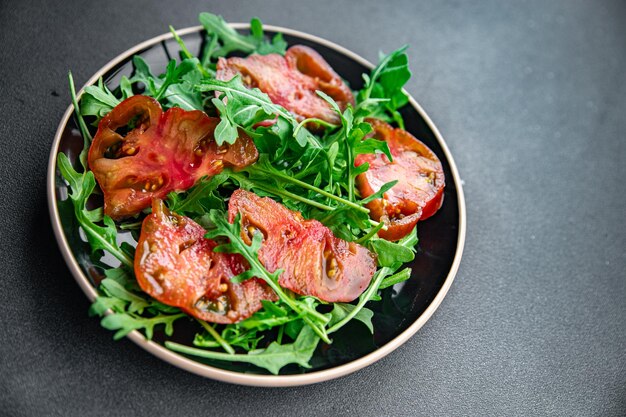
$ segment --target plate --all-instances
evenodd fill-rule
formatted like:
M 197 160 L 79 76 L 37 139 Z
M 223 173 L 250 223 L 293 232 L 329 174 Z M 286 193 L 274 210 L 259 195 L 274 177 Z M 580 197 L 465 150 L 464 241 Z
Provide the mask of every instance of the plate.
M 420 329 L 439 306 L 451 285 L 460 263 L 465 237 L 466 224 L 463 192 L 457 169 L 445 141 L 427 114 L 414 99 L 410 98 L 409 103 L 401 111 L 406 124 L 406 129 L 429 146 L 441 160 L 446 178 L 444 205 L 436 215 L 418 225 L 419 246 L 416 258 L 412 263 L 413 273 L 408 281 L 386 289 L 383 301 L 370 303 L 368 307 L 374 310 L 374 335 L 369 334 L 363 325 L 351 323 L 335 334 L 333 344 L 329 346 L 320 344 L 311 361 L 312 368 L 305 370 L 292 364 L 282 369 L 280 375 L 271 375 L 253 365 L 237 364 L 205 360 L 172 352 L 162 345 L 165 338 L 163 332 L 156 332 L 152 340 L 147 340 L 141 332 L 134 331 L 126 336 L 152 354 L 185 370 L 207 377 L 232 383 L 260 386 L 293 386 L 319 382 L 339 377 L 356 371 L 382 358 L 400 346 Z M 62 254 L 71 272 L 89 299 L 93 301 L 97 295 L 96 284 L 101 277 L 90 256 L 90 248 L 82 238 L 69 201 L 67 187 L 56 165 L 57 154 L 64 151 L 72 161 L 76 159 L 82 147 L 82 140 L 70 105 L 62 118 L 52 146 L 48 168 L 48 202 L 53 229 Z M 286 28 L 264 25 L 267 35 L 282 33 L 289 45 L 304 44 L 317 50 L 354 90 L 362 87 L 362 74 L 371 72 L 372 64 L 349 50 L 321 38 Z M 178 57 L 178 45 L 168 33 L 143 42 L 118 56 L 93 75 L 86 85 L 93 85 L 101 76 L 110 89 L 116 88 L 122 76 L 130 76 L 133 70 L 132 57 L 137 54 L 142 56 L 155 72 L 162 71 L 171 57 Z M 198 26 L 177 31 L 193 54 L 201 49 L 204 29 Z M 192 322 L 177 321 L 173 336 L 167 339 L 189 344 L 198 328 Z M 231 24 L 237 30 L 249 30 L 249 24 Z

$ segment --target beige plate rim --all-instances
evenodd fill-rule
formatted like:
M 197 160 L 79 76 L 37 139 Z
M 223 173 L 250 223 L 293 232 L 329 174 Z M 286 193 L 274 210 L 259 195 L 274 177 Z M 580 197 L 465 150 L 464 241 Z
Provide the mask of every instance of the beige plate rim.
M 391 341 L 367 355 L 353 361 L 330 369 L 300 375 L 254 375 L 224 370 L 199 363 L 173 352 L 158 344 L 148 340 L 137 330 L 126 335 L 132 341 L 149 352 L 163 360 L 183 369 L 202 376 L 231 383 L 254 386 L 275 387 L 297 386 L 316 383 L 329 380 L 352 373 L 383 358 L 404 343 L 424 325 L 442 302 L 451 285 L 458 270 L 463 251 L 466 231 L 466 218 L 465 203 L 461 180 L 454 160 L 440 132 L 420 105 L 409 95 L 409 102 L 423 118 L 434 133 L 448 161 L 457 189 L 459 212 L 459 221 L 458 242 L 454 260 L 442 287 L 422 315 L 403 332 Z M 63 232 L 57 206 L 55 186 L 56 158 L 62 133 L 73 111 L 73 105 L 69 105 L 58 127 L 51 150 L 48 164 L 47 193 L 50 217 L 55 236 L 62 254 L 72 274 L 88 298 L 92 301 L 96 298 L 97 292 L 83 273 L 73 255 Z M 345 48 L 322 38 L 294 30 L 277 26 L 265 25 L 265 29 L 310 40 L 316 42 L 347 56 L 369 68 L 373 68 L 372 63 Z M 86 82 L 85 86 L 92 85 L 105 73 L 120 62 L 146 48 L 155 44 L 172 38 L 172 33 L 166 33 L 143 42 L 120 54 L 100 69 Z M 178 30 L 178 35 L 184 35 L 202 30 L 201 25 Z M 249 23 L 234 23 L 230 25 L 236 29 L 249 29 Z M 84 87 L 78 92 L 78 97 L 83 94 Z

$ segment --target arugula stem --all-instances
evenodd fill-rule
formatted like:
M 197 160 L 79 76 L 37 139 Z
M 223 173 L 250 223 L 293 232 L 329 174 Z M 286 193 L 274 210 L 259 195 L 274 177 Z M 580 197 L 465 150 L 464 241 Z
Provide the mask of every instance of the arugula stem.
M 140 228 L 142 225 L 142 221 L 137 221 L 139 222 L 127 223 L 122 224 L 118 227 L 123 230 L 131 230 Z
M 245 171 L 254 171 L 261 172 L 271 177 L 272 176 L 278 177 L 284 180 L 300 186 L 307 189 L 314 191 L 324 196 L 343 204 L 351 207 L 366 214 L 370 212 L 368 209 L 353 202 L 344 199 L 326 191 L 302 181 L 288 176 L 278 171 L 274 172 L 270 172 L 261 168 L 257 168 L 253 165 Z
M 224 350 L 230 354 L 235 354 L 235 351 L 229 343 L 221 337 L 221 335 L 215 330 L 213 326 L 209 325 L 206 321 L 202 320 L 196 319 L 200 324 L 221 346 Z
M 134 261 L 120 249 L 111 245 L 96 231 L 91 228 L 91 224 L 81 220 L 78 213 L 76 213 L 76 216 L 79 220 L 79 222 L 85 233 L 99 240 L 102 245 L 105 246 L 107 251 L 121 262 L 121 263 L 132 271 L 134 266 Z M 76 206 L 76 211 L 80 210 L 80 208 Z
M 201 64 L 205 69 L 210 64 L 211 58 L 217 44 L 218 39 L 217 35 L 214 34 L 210 36 L 210 39 L 203 50 L 202 55 Z
M 345 317 L 327 330 L 327 333 L 332 333 L 338 330 L 354 318 L 365 305 L 372 297 L 375 294 L 384 278 L 389 274 L 393 272 L 392 268 L 383 267 L 377 271 L 371 284 L 365 292 L 359 297 L 359 301 L 354 309 Z
M 357 240 L 356 239 L 356 243 L 361 244 L 367 241 L 375 235 L 384 227 L 384 223 L 380 222 L 379 221 L 378 225 L 374 226 L 367 234 Z
M 281 344 L 282 344 L 282 340 L 284 332 L 284 329 L 285 325 L 283 324 L 284 325 L 280 325 L 278 329 L 277 340 L 278 343 Z
M 173 26 L 169 25 L 170 32 L 171 32 L 174 38 L 180 47 L 183 54 L 186 58 L 191 59 L 196 57 L 190 53 L 184 42 L 176 32 Z M 209 77 L 210 75 L 200 62 L 197 62 L 197 67 L 204 77 Z
M 354 201 L 354 187 L 355 189 L 354 178 L 352 172 L 354 165 L 354 159 L 352 153 L 352 149 L 347 139 L 346 141 L 346 151 L 347 159 L 346 157 L 347 167 L 347 175 L 348 183 L 347 187 L 348 191 L 348 200 Z M 368 212 L 369 214 L 369 209 Z
M 92 138 L 87 126 L 82 116 L 76 95 L 75 87 L 71 71 L 68 73 L 69 85 L 71 96 L 71 100 L 73 104 L 81 133 L 83 137 L 83 148 L 79 156 L 79 159 L 84 169 L 87 169 L 87 155 L 88 151 Z
M 165 341 L 165 346 L 170 350 L 204 358 L 222 360 L 233 361 L 248 362 L 249 357 L 248 354 L 225 353 L 195 348 L 177 343 L 169 341 Z
M 298 132 L 306 123 L 310 122 L 314 122 L 326 127 L 330 128 L 334 128 L 338 126 L 318 118 L 307 118 L 298 124 L 294 130 L 293 135 L 295 136 Z
M 278 188 L 258 183 L 251 179 L 247 178 L 243 178 L 235 173 L 231 171 L 229 174 L 231 178 L 233 178 L 239 182 L 245 182 L 247 181 L 253 184 L 254 187 L 274 194 L 282 197 L 286 197 L 294 200 L 299 201 L 317 208 L 327 211 L 332 211 L 336 209 L 334 207 L 328 206 L 290 192 L 285 190 L 278 189 Z

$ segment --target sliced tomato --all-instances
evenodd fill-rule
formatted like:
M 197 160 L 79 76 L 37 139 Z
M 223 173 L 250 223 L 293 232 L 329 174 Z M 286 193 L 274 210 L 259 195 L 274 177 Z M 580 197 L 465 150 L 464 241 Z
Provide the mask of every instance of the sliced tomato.
M 262 307 L 261 300 L 275 301 L 278 297 L 261 279 L 253 278 L 238 284 L 231 283 L 230 278 L 246 270 L 249 267 L 241 255 L 212 252 L 216 245 L 214 241 L 204 238 L 206 230 L 187 217 L 178 215 L 169 211 L 161 200 L 155 199 L 152 208 L 152 213 L 144 219 L 134 261 L 134 269 L 137 280 L 143 291 L 162 303 L 177 307 L 193 316 L 206 321 L 218 323 L 233 323 L 247 318 Z
M 104 194 L 104 212 L 115 220 L 134 215 L 150 205 L 153 198 L 164 198 L 170 191 L 187 189 L 203 176 L 210 176 L 219 173 L 224 166 L 242 167 L 255 162 L 259 154 L 251 139 L 241 132 L 238 140 L 232 145 L 218 147 L 214 139 L 214 131 L 220 119 L 209 117 L 201 111 L 188 111 L 178 108 L 172 108 L 163 113 L 159 103 L 151 97 L 137 95 L 123 101 L 101 120 L 88 154 L 88 163 Z
M 236 74 L 241 74 L 244 84 L 251 88 L 258 88 L 269 96 L 273 103 L 281 105 L 295 115 L 300 120 L 307 118 L 318 118 L 337 125 L 340 121 L 339 116 L 331 108 L 328 103 L 316 94 L 317 89 L 322 91 L 334 99 L 342 110 L 350 103 L 354 106 L 354 98 L 352 92 L 330 65 L 315 51 L 307 46 L 295 45 L 288 49 L 284 57 L 278 54 L 260 55 L 252 55 L 246 58 L 235 57 L 226 59 L 221 57 L 218 61 L 216 78 L 226 81 L 232 79 Z
M 433 215 L 442 206 L 445 181 L 442 165 L 438 158 L 427 146 L 405 130 L 396 128 L 378 119 L 368 119 L 374 130 L 372 137 L 387 142 L 393 158 L 393 163 L 383 154 L 364 154 L 358 155 L 355 162 L 356 167 L 368 161 L 369 170 L 357 176 L 357 185 L 363 199 L 379 191 L 384 184 L 394 180 L 399 181 L 395 186 L 385 193 L 381 199 L 377 199 L 368 204 L 371 216 L 374 220 L 386 222 L 387 229 L 379 232 L 380 237 L 390 240 L 397 240 L 407 235 L 419 220 L 424 220 Z
M 258 254 L 260 262 L 271 272 L 283 269 L 278 282 L 281 286 L 301 295 L 312 295 L 329 302 L 348 302 L 354 300 L 366 289 L 376 269 L 376 256 L 362 246 L 352 242 L 347 242 L 334 236 L 330 230 L 317 220 L 304 220 L 298 212 L 291 211 L 270 198 L 262 198 L 252 193 L 240 189 L 233 193 L 229 202 L 229 221 L 233 222 L 239 213 L 243 240 L 249 244 L 255 232 L 263 233 L 263 242 Z

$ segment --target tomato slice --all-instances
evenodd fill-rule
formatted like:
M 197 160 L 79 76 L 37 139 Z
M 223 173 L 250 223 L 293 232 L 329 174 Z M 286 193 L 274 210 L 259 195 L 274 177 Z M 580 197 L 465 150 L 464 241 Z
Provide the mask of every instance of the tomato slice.
M 150 205 L 153 198 L 164 198 L 170 191 L 187 189 L 203 176 L 211 176 L 220 172 L 224 166 L 243 167 L 256 161 L 259 155 L 251 139 L 241 132 L 238 140 L 232 145 L 218 147 L 214 139 L 214 130 L 219 122 L 219 118 L 212 118 L 200 111 L 186 111 L 176 107 L 163 112 L 159 103 L 153 98 L 137 95 L 123 101 L 101 120 L 89 151 L 88 162 L 104 194 L 104 213 L 117 220 L 134 215 Z
M 364 154 L 358 155 L 355 162 L 356 167 L 368 161 L 370 170 L 357 176 L 357 186 L 363 198 L 370 196 L 379 190 L 385 183 L 395 180 L 399 181 L 395 186 L 384 194 L 382 199 L 376 199 L 367 205 L 374 220 L 386 222 L 387 229 L 379 232 L 380 237 L 390 240 L 398 240 L 408 234 L 419 220 L 424 220 L 436 213 L 443 203 L 443 193 L 445 181 L 442 165 L 438 158 L 427 146 L 405 130 L 396 128 L 378 119 L 368 119 L 374 130 L 372 137 L 387 142 L 393 158 L 393 163 L 383 154 Z
M 278 282 L 281 286 L 302 295 L 312 295 L 329 302 L 348 302 L 354 300 L 366 289 L 376 269 L 376 256 L 362 246 L 355 243 L 342 240 L 334 236 L 331 231 L 317 220 L 304 220 L 300 214 L 289 209 L 269 198 L 262 198 L 250 192 L 239 189 L 233 193 L 229 202 L 229 221 L 233 222 L 239 212 L 243 239 L 249 244 L 254 233 L 263 233 L 263 242 L 258 254 L 260 262 L 271 272 L 283 269 Z
M 251 88 L 258 88 L 269 96 L 273 103 L 281 105 L 295 115 L 297 119 L 302 120 L 306 118 L 318 118 L 337 125 L 340 121 L 339 116 L 331 108 L 328 103 L 316 94 L 317 89 L 322 91 L 334 99 L 342 110 L 349 104 L 354 105 L 354 98 L 351 91 L 341 78 L 323 58 L 315 51 L 307 46 L 295 45 L 288 49 L 284 57 L 278 54 L 258 55 L 252 55 L 246 58 L 234 57 L 226 59 L 221 57 L 218 61 L 216 78 L 225 81 L 232 79 L 236 74 L 241 74 L 244 84 Z
M 261 300 L 277 301 L 277 296 L 262 280 L 255 278 L 249 279 L 239 284 L 231 283 L 230 278 L 246 270 L 248 266 L 244 258 L 237 254 L 217 253 L 212 250 L 218 245 L 213 241 L 204 237 L 206 232 L 204 228 L 187 217 L 170 212 L 161 200 L 155 199 L 152 208 L 152 213 L 144 219 L 134 261 L 135 275 L 142 290 L 162 303 L 180 308 L 184 311 L 193 316 L 206 321 L 225 324 L 237 322 L 250 316 L 262 307 Z

